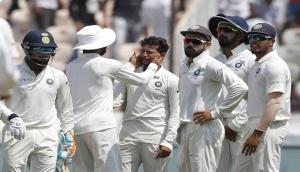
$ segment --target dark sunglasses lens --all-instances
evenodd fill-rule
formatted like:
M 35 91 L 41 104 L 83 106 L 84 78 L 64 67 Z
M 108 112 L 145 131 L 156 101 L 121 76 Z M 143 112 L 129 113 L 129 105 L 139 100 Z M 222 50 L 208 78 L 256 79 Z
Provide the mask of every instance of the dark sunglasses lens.
M 218 26 L 220 27 L 217 27 L 217 32 L 222 32 L 220 31 L 229 32 L 236 32 L 238 31 L 230 27 L 220 26 L 222 27 Z
M 199 45 L 203 43 L 199 40 L 187 38 L 185 38 L 184 40 L 184 44 L 185 42 L 187 44 L 191 42 L 193 45 Z
M 201 43 L 201 41 L 194 39 L 191 40 L 192 44 L 196 45 L 200 45 Z
M 221 29 L 225 32 L 231 32 L 233 30 L 231 28 L 227 27 L 222 27 Z
M 36 47 L 32 48 L 32 50 L 40 53 L 52 53 L 56 50 L 55 49 L 46 47 Z
M 265 36 L 261 35 L 249 35 L 248 38 L 249 40 L 262 41 L 267 39 Z

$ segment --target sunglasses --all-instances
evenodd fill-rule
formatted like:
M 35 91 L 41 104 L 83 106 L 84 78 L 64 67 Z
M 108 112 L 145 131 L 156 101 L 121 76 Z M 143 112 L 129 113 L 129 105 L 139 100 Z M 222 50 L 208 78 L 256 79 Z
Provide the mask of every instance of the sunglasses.
M 55 52 L 55 48 L 45 47 L 34 47 L 30 49 L 32 50 L 39 53 L 54 53 Z
M 192 43 L 194 45 L 200 45 L 207 42 L 207 41 L 195 39 L 187 38 L 185 36 L 184 41 L 184 43 L 187 44 Z
M 218 34 L 219 33 L 222 31 L 227 32 L 238 32 L 238 30 L 229 26 L 218 26 L 216 30 Z
M 258 41 L 262 41 L 273 38 L 271 37 L 266 35 L 256 34 L 249 34 L 248 37 L 249 42 L 251 40 Z

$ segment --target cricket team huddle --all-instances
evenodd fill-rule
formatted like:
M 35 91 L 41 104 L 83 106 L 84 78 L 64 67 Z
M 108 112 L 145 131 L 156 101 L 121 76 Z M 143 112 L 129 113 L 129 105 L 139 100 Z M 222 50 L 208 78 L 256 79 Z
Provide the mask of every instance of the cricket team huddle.
M 220 14 L 210 18 L 207 26 L 195 25 L 181 32 L 183 39 L 183 47 L 185 55 L 179 67 L 179 74 L 175 75 L 163 67 L 163 60 L 168 56 L 169 44 L 165 38 L 154 36 L 146 37 L 139 42 L 139 52 L 134 52 L 128 62 L 124 64 L 117 60 L 103 57 L 108 47 L 114 43 L 117 34 L 111 29 L 93 25 L 86 26 L 77 32 L 77 43 L 73 49 L 80 51 L 79 56 L 68 63 L 65 73 L 49 65 L 58 47 L 51 33 L 45 30 L 32 30 L 25 35 L 21 44 L 25 54 L 24 61 L 14 69 L 15 75 L 10 76 L 3 72 L 0 79 L 3 83 L 11 77 L 16 81 L 10 88 L 1 87 L 0 114 L 5 125 L 2 132 L 2 172 L 62 172 L 66 171 L 77 172 L 137 172 L 142 164 L 144 172 L 166 172 L 175 144 L 178 149 L 177 168 L 179 172 L 280 172 L 281 149 L 288 132 L 288 122 L 290 115 L 291 74 L 288 66 L 273 47 L 276 35 L 276 29 L 268 23 L 257 23 L 250 29 L 244 18 L 237 16 L 227 16 Z M 121 127 L 117 125 L 113 109 L 121 106 L 125 106 Z M 218 56 L 212 57 L 209 52 L 213 38 L 217 39 L 220 47 Z M 5 43 L 0 34 L 0 46 L 3 57 L 10 52 L 3 48 Z

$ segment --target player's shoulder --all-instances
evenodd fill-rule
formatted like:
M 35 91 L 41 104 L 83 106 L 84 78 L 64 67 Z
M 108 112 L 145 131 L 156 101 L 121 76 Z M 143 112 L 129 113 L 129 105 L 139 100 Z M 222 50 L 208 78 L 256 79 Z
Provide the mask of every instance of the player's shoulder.
M 100 65 L 106 65 L 104 66 L 103 67 L 107 66 L 105 67 L 118 67 L 122 65 L 122 63 L 120 61 L 113 59 L 101 57 L 100 58 L 96 58 L 95 60 L 95 64 Z
M 221 68 L 225 68 L 223 67 L 227 66 L 215 58 L 211 56 L 208 56 L 207 59 L 206 68 L 209 69 L 217 69 L 217 70 Z
M 67 78 L 64 72 L 63 71 L 56 68 L 52 66 L 48 65 L 46 69 L 47 71 L 52 73 L 52 74 L 60 79 L 66 79 Z
M 288 68 L 288 66 L 286 62 L 281 57 L 277 55 L 273 55 L 275 56 L 268 57 L 270 58 L 266 60 L 266 66 L 269 68 L 271 68 L 275 70 L 276 69 Z
M 250 50 L 246 49 L 240 54 L 241 58 L 243 58 L 250 61 L 255 61 L 256 57 Z
M 222 53 L 220 53 L 213 58 L 219 61 L 222 61 L 225 57 L 226 56 Z
M 177 75 L 176 75 L 170 71 L 164 68 L 163 67 L 163 72 L 162 73 L 165 77 L 166 78 L 170 81 L 175 81 L 176 83 L 179 79 Z

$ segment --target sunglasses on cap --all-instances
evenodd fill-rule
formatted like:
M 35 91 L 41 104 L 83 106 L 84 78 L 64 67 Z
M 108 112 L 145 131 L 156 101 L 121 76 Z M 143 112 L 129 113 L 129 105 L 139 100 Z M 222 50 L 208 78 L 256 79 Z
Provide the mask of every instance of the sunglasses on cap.
M 195 39 L 185 37 L 184 39 L 184 43 L 187 44 L 192 43 L 194 45 L 200 45 L 207 42 L 207 41 Z
M 219 33 L 222 31 L 225 32 L 229 33 L 227 32 L 238 32 L 238 30 L 229 26 L 218 26 L 216 30 L 218 34 Z
M 249 34 L 248 37 L 249 42 L 250 40 L 259 41 L 263 41 L 267 39 L 271 39 L 273 37 L 269 36 L 260 34 Z
M 54 53 L 55 52 L 55 48 L 45 47 L 32 47 L 31 50 L 39 53 Z

